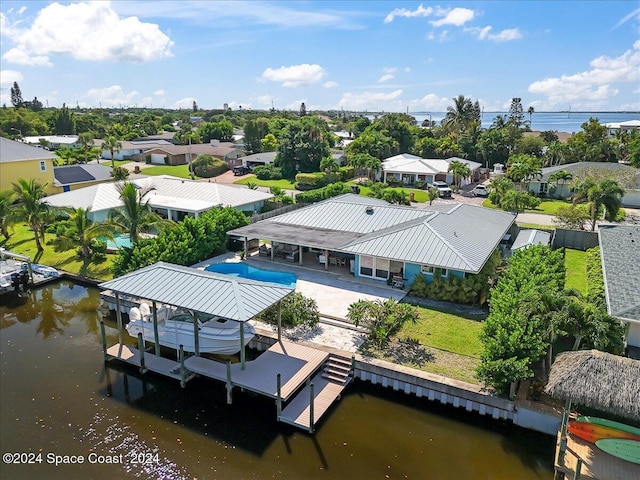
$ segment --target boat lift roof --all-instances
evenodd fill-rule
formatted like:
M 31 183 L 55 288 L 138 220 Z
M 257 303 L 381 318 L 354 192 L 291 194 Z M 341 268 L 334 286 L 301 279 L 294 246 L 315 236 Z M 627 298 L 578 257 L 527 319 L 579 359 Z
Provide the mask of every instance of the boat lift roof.
M 294 288 L 281 285 L 231 276 L 163 262 L 160 262 L 100 284 L 100 288 L 110 290 L 115 293 L 141 298 L 241 322 L 246 322 L 293 292 Z

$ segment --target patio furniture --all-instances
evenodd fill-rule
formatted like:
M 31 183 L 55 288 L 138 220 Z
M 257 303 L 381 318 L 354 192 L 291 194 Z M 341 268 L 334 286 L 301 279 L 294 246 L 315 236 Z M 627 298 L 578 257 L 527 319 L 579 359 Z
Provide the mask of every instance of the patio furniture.
M 403 289 L 405 280 L 402 276 L 403 275 L 393 275 L 392 280 L 392 285 L 394 288 L 398 288 Z
M 338 260 L 338 265 L 341 267 L 345 267 L 347 262 L 347 258 L 345 257 L 340 257 Z
M 299 253 L 298 251 L 293 251 L 285 256 L 284 259 L 290 261 L 294 262 L 298 261 L 299 257 Z
M 329 264 L 333 266 L 338 266 L 338 261 L 336 257 L 332 256 L 330 256 L 329 259 Z
M 324 265 L 326 262 L 326 258 L 324 254 L 320 254 L 319 256 L 318 254 L 318 259 L 319 263 Z
M 271 252 L 271 249 L 264 244 L 261 244 L 258 250 L 259 250 L 259 256 L 263 256 L 265 257 L 270 256 Z

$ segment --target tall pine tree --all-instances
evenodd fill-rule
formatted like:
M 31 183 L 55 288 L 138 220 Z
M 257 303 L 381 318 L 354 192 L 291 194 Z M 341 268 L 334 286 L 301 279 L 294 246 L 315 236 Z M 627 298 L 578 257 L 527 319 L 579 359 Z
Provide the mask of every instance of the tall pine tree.
M 17 82 L 14 81 L 13 85 L 10 92 L 11 94 L 11 101 L 12 105 L 16 108 L 18 108 L 22 107 L 24 103 L 22 95 L 21 90 Z

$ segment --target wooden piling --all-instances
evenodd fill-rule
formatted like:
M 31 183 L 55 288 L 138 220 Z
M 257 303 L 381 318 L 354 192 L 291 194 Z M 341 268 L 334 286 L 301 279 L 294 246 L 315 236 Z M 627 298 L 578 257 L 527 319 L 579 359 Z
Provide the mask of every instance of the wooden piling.
M 109 358 L 109 357 L 107 353 L 107 345 L 106 332 L 105 325 L 103 320 L 100 321 L 100 326 L 102 341 L 102 346 L 105 363 Z
M 310 383 L 309 387 L 310 395 L 310 405 L 309 412 L 310 418 L 309 429 L 309 433 L 313 433 L 314 431 L 314 384 Z
M 140 357 L 140 373 L 143 374 L 146 372 L 145 363 L 145 346 L 143 336 L 141 332 L 139 332 L 138 335 L 138 346 Z

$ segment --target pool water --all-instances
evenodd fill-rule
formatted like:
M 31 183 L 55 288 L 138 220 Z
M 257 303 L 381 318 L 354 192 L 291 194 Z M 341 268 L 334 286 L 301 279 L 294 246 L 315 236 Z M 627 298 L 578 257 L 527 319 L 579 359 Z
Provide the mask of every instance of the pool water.
M 112 250 L 116 250 L 123 247 L 131 247 L 132 245 L 131 240 L 128 234 L 116 234 L 113 241 L 109 240 L 104 237 L 100 237 L 99 239 L 107 243 L 107 249 Z
M 261 281 L 265 282 L 276 283 L 295 288 L 297 279 L 296 275 L 289 273 L 266 270 L 258 269 L 242 263 L 219 263 L 207 266 L 204 270 L 218 273 Z

